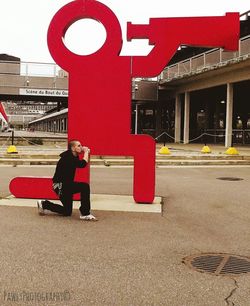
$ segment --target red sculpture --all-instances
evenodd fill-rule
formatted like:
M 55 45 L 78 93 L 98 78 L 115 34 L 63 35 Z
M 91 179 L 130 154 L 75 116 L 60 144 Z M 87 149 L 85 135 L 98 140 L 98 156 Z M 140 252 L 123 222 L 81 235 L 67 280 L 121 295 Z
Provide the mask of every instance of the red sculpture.
M 56 63 L 64 69 L 69 72 L 68 129 L 68 139 L 78 139 L 89 147 L 93 155 L 134 156 L 134 200 L 139 203 L 152 203 L 155 195 L 155 141 L 148 135 L 130 135 L 131 121 L 131 82 L 133 77 L 153 77 L 159 75 L 181 44 L 215 47 L 222 47 L 229 50 L 234 50 L 238 49 L 239 29 L 239 13 L 229 13 L 222 17 L 166 18 L 151 18 L 149 25 L 134 25 L 128 22 L 127 29 L 128 40 L 135 39 L 147 38 L 154 47 L 148 56 L 119 56 L 122 46 L 122 35 L 119 22 L 114 13 L 106 6 L 98 1 L 90 0 L 76 0 L 66 5 L 58 11 L 52 20 L 48 32 L 48 44 L 50 52 Z M 63 38 L 68 28 L 75 22 L 85 18 L 92 18 L 102 23 L 106 29 L 107 35 L 106 42 L 98 51 L 91 55 L 81 56 L 73 53 L 64 46 Z M 57 198 L 51 191 L 51 180 L 47 178 L 26 178 L 15 178 L 11 183 L 10 190 L 16 197 L 41 198 Z M 89 170 L 80 169 L 75 177 L 77 181 L 88 181 Z M 35 187 L 24 191 L 24 184 Z

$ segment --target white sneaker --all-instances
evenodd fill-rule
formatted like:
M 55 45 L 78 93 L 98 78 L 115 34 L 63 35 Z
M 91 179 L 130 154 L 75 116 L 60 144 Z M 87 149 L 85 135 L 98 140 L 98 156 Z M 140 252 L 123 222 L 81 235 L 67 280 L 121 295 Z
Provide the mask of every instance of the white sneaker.
M 42 204 L 44 201 L 43 200 L 39 200 L 37 201 L 38 213 L 41 215 L 45 215 L 45 214 Z
M 86 221 L 98 221 L 98 219 L 94 216 L 91 214 L 85 216 L 81 215 L 80 214 L 80 219 Z

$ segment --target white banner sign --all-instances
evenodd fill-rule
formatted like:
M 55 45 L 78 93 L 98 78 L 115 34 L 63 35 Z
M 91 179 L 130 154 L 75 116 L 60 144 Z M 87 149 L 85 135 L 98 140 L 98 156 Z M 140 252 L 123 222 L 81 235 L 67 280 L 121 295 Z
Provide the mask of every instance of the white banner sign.
M 68 97 L 68 90 L 62 90 L 52 89 L 54 90 L 46 89 L 36 89 L 24 88 L 20 88 L 19 90 L 19 94 L 22 95 L 40 96 L 46 96 L 63 97 Z

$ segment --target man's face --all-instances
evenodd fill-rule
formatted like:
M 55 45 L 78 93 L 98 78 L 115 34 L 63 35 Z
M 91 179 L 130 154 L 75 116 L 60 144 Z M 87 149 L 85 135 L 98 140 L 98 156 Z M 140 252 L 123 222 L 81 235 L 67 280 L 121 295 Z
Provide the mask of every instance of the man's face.
M 76 141 L 73 147 L 72 146 L 72 151 L 78 153 L 79 155 L 82 151 L 82 147 L 81 143 L 77 141 L 77 143 Z

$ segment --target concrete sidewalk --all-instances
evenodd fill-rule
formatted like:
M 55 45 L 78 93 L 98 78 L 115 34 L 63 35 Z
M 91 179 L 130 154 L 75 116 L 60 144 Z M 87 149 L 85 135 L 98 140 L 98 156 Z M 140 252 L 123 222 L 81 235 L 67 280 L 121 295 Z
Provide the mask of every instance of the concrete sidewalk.
M 180 166 L 184 165 L 186 166 L 211 165 L 250 165 L 250 147 L 245 146 L 239 147 L 241 146 L 236 147 L 239 152 L 239 155 L 229 155 L 225 154 L 226 148 L 220 145 L 210 145 L 211 153 L 207 154 L 201 153 L 202 145 L 198 144 L 178 144 L 170 143 L 165 145 L 171 150 L 169 155 L 160 154 L 159 151 L 163 144 L 156 144 L 156 166 L 160 167 L 163 166 Z M 18 154 L 6 154 L 7 147 L 3 145 L 0 149 L 0 164 L 11 165 L 17 166 L 18 165 L 55 165 L 59 158 L 59 154 L 66 149 L 64 146 L 17 146 Z M 131 157 L 123 156 L 92 156 L 91 157 L 91 166 L 133 166 L 134 161 Z
M 171 143 L 167 143 L 166 146 L 175 153 L 175 151 L 180 153 L 181 152 L 188 154 L 201 153 L 201 150 L 204 145 L 195 143 L 185 144 Z M 224 154 L 227 149 L 225 146 L 218 144 L 207 144 L 211 150 L 213 152 L 209 154 L 206 155 L 214 155 L 212 154 L 219 155 Z M 239 151 L 239 155 L 250 156 L 250 145 L 244 145 L 246 146 L 240 145 L 236 145 L 235 143 L 234 147 Z M 157 149 L 158 149 L 164 144 L 157 144 Z
M 132 196 L 121 195 L 117 195 L 91 194 L 91 204 L 92 210 L 107 211 L 133 212 L 148 213 L 155 213 L 162 214 L 162 197 L 155 197 L 153 204 L 139 204 L 135 203 Z M 11 196 L 0 200 L 0 206 L 23 207 L 37 207 L 37 199 L 22 199 Z M 74 201 L 74 208 L 78 209 L 80 205 L 80 201 Z M 61 202 L 57 200 L 53 200 L 54 203 L 61 204 Z
M 42 145 L 17 146 L 19 154 L 40 154 L 54 154 L 58 154 L 64 150 L 66 150 L 66 141 L 65 144 L 57 145 L 52 145 L 48 146 Z M 201 153 L 201 150 L 204 144 L 188 144 L 170 143 L 166 143 L 166 146 L 170 149 L 171 153 L 188 154 L 197 154 Z M 212 152 L 211 154 L 224 154 L 227 148 L 225 146 L 216 144 L 208 144 Z M 240 155 L 250 155 L 250 146 L 234 145 L 234 147 L 238 150 Z M 0 147 L 0 154 L 5 154 L 7 150 L 8 146 L 4 145 Z M 158 153 L 159 149 L 163 146 L 163 143 L 156 143 L 156 152 Z

